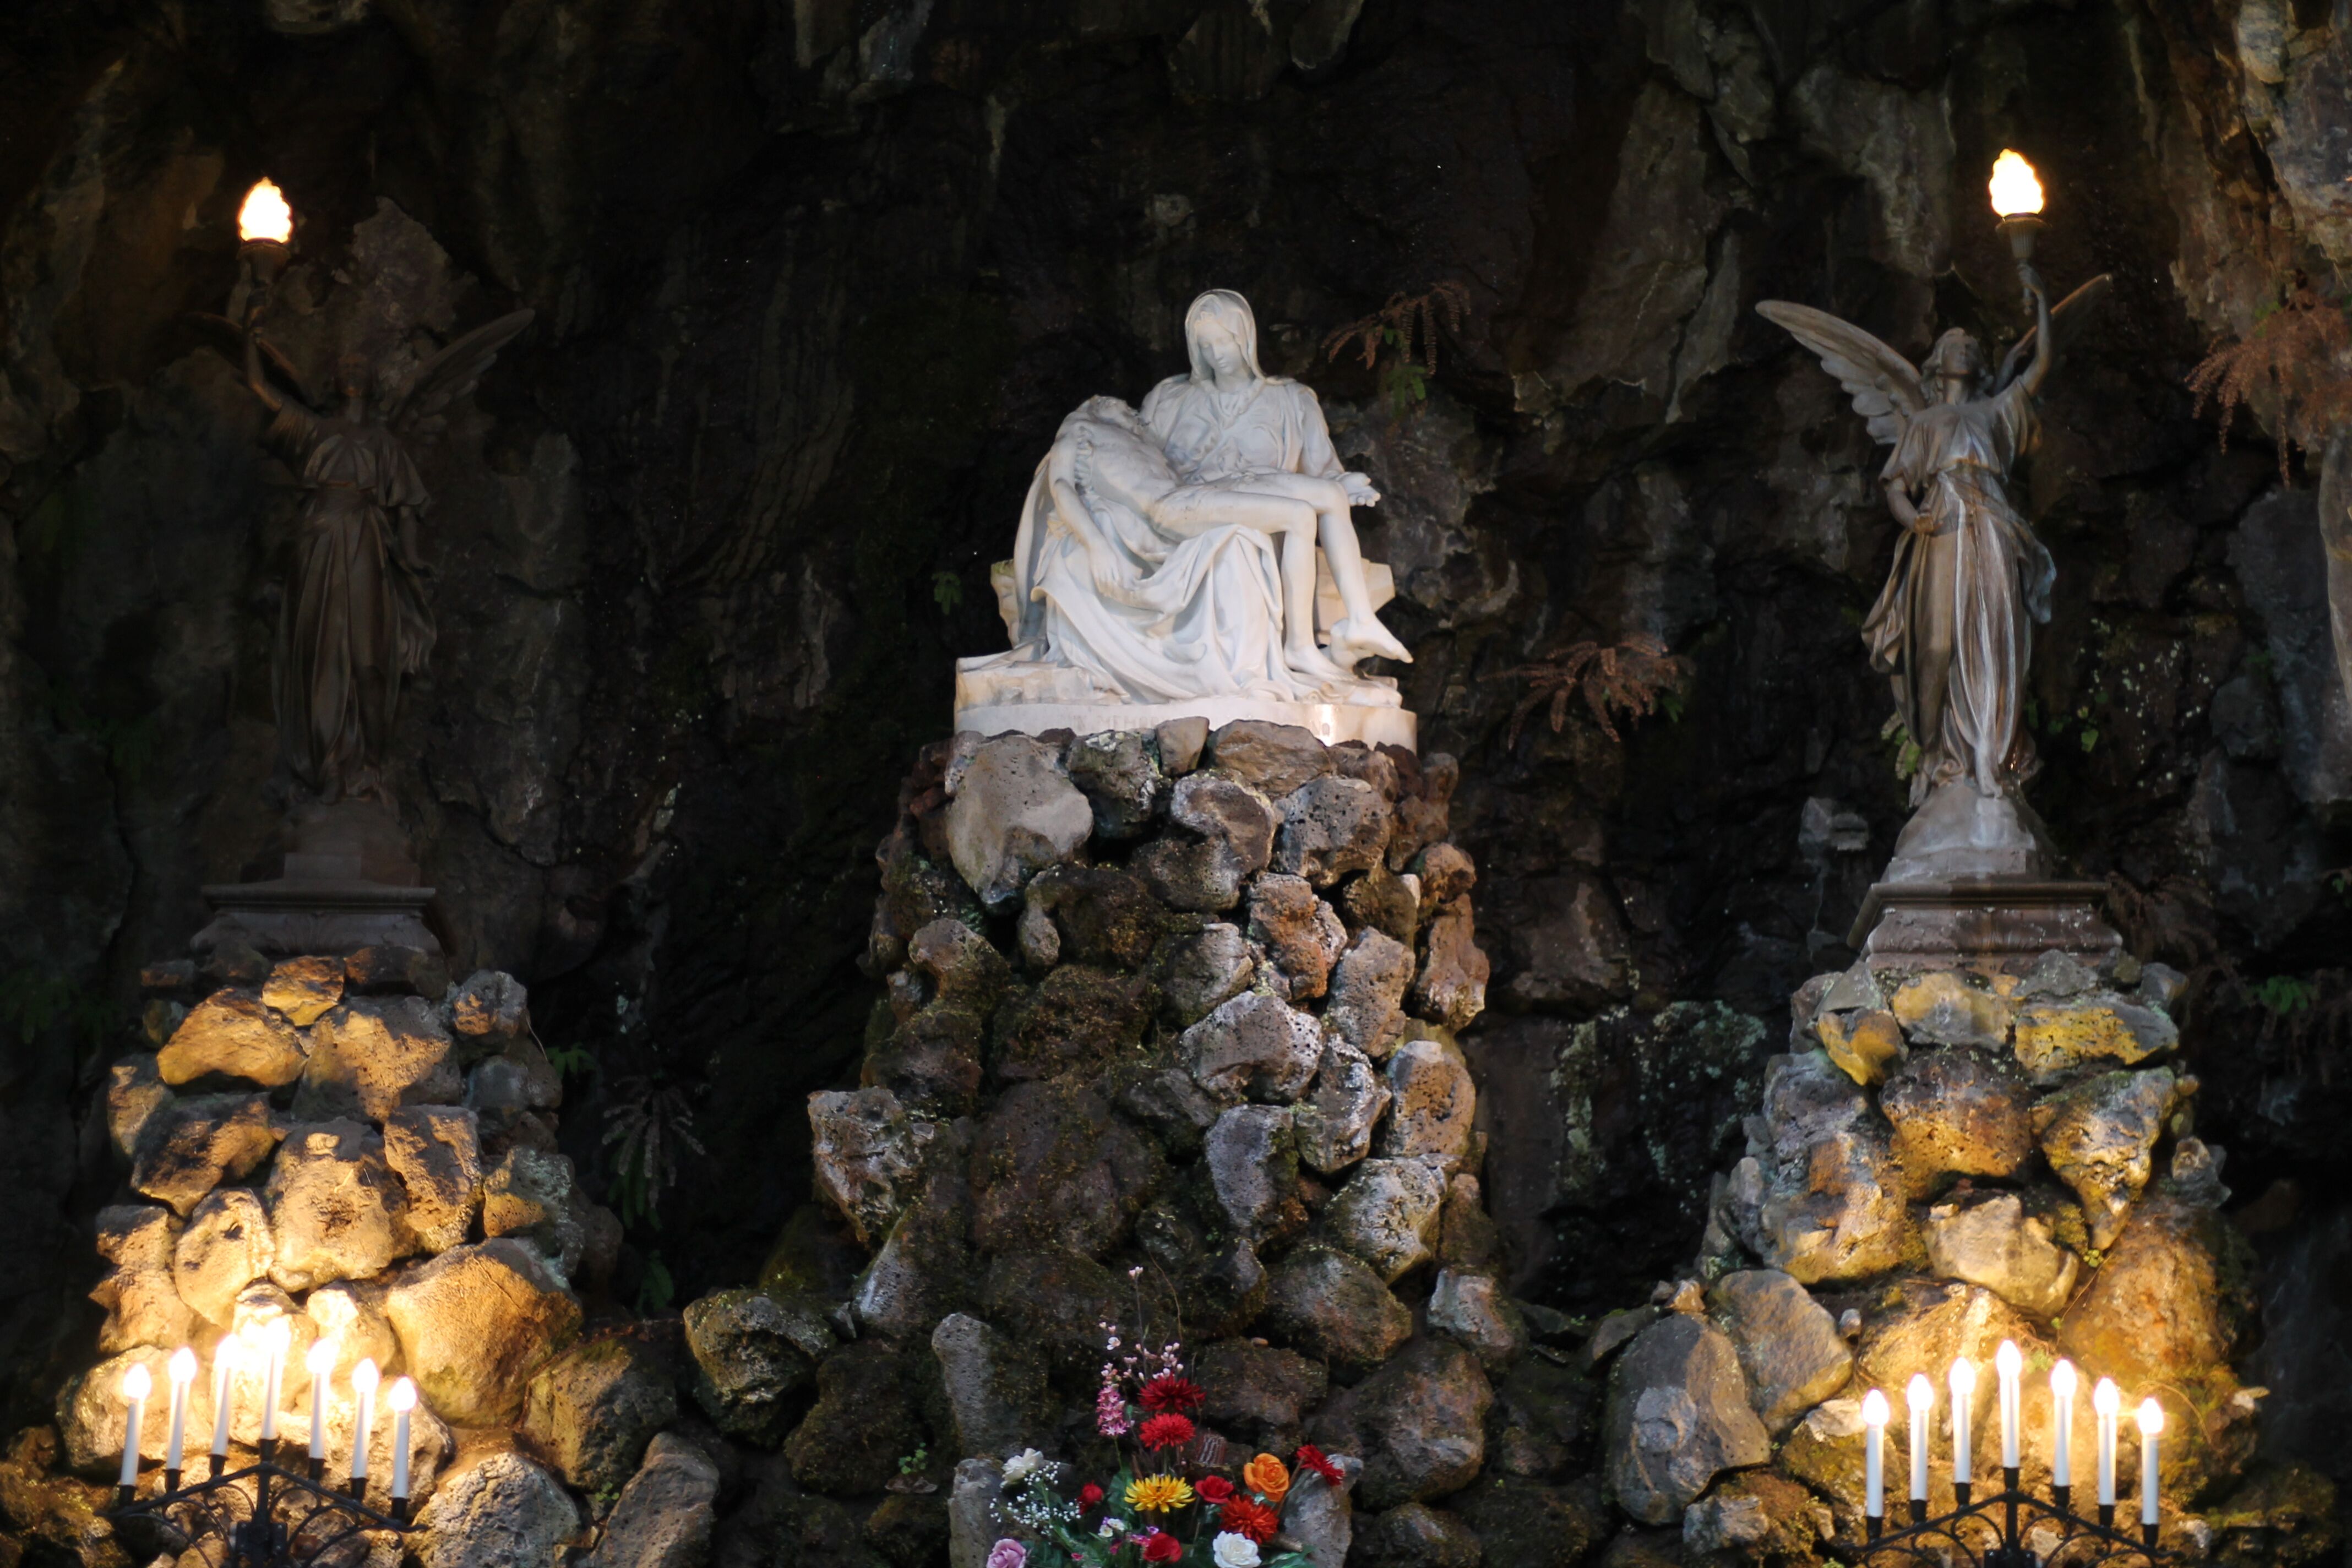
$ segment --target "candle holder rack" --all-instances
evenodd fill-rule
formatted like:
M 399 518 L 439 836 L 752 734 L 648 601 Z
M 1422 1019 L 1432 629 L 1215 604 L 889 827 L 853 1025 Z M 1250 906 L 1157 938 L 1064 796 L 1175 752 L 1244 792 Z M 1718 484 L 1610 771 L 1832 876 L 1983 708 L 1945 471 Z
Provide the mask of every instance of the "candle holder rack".
M 393 1499 L 387 1514 L 363 1501 L 364 1479 L 339 1489 L 325 1481 L 325 1460 L 308 1458 L 299 1471 L 276 1462 L 279 1440 L 263 1439 L 255 1463 L 226 1473 L 220 1455 L 207 1456 L 208 1473 L 203 1481 L 183 1481 L 184 1471 L 165 1470 L 163 1491 L 142 1498 L 134 1486 L 118 1486 L 116 1507 L 109 1512 L 119 1527 L 132 1519 L 151 1519 L 176 1554 L 210 1541 L 221 1542 L 221 1555 L 206 1557 L 219 1568 L 303 1568 L 334 1560 L 337 1549 L 366 1531 L 408 1532 L 414 1529 L 407 1499 Z
M 1908 1500 L 1909 1522 L 1890 1531 L 1881 1517 L 1865 1516 L 1865 1540 L 1861 1549 L 1844 1560 L 1862 1566 L 1906 1560 L 1948 1568 L 1953 1564 L 1974 1564 L 1978 1568 L 2098 1568 L 2101 1564 L 2138 1563 L 2152 1568 L 2179 1568 L 2194 1561 L 2190 1555 L 2159 1545 L 2159 1525 L 2140 1524 L 2136 1534 L 2116 1525 L 2115 1504 L 2097 1505 L 2095 1519 L 2074 1511 L 2071 1486 L 2053 1486 L 2047 1500 L 2023 1489 L 2018 1468 L 2004 1468 L 2000 1490 L 1978 1498 L 1970 1482 L 1954 1483 L 1956 1508 L 1930 1518 L 1924 1500 Z M 2037 1524 L 2053 1527 L 2057 1542 L 2038 1551 L 2031 1541 Z

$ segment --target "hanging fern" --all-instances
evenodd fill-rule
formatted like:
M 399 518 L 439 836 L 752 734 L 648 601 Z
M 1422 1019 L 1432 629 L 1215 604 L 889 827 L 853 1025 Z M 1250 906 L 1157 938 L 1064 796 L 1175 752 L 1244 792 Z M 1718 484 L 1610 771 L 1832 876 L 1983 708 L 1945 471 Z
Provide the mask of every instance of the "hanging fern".
M 616 1145 L 613 1181 L 614 1205 L 625 1224 L 646 1223 L 658 1230 L 658 1205 L 662 1192 L 677 1183 L 679 1145 L 698 1155 L 707 1152 L 693 1132 L 693 1116 L 684 1089 L 670 1084 L 656 1086 L 649 1077 L 633 1077 L 618 1080 L 614 1087 L 614 1101 L 605 1113 L 604 1145 Z
M 1669 653 L 1661 639 L 1642 633 L 1612 647 L 1587 640 L 1574 643 L 1550 658 L 1497 673 L 1489 679 L 1522 679 L 1530 688 L 1513 710 L 1506 744 L 1516 747 L 1529 716 L 1549 702 L 1550 729 L 1557 734 L 1563 727 L 1574 699 L 1580 695 L 1594 721 L 1612 742 L 1622 741 L 1615 717 L 1640 718 L 1662 707 L 1674 718 L 1678 712 L 1677 692 L 1689 673 L 1688 662 Z
M 2245 340 L 2213 351 L 2186 378 L 2195 396 L 2194 412 L 2202 415 L 2209 401 L 2215 405 L 2224 451 L 2237 410 L 2265 396 L 2276 397 L 2278 415 L 2278 459 L 2282 483 L 2288 482 L 2292 451 L 2299 446 L 2307 457 L 2352 417 L 2352 327 L 2340 302 L 2325 299 L 2306 284 L 2294 288 L 2283 306 L 2263 318 Z

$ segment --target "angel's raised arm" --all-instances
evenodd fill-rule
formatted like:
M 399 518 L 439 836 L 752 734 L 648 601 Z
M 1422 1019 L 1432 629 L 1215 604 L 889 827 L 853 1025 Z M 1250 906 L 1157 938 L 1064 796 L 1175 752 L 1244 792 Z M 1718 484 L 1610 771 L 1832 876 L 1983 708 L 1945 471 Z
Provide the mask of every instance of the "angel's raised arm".
M 1788 301 L 1765 300 L 1756 306 L 1759 314 L 1787 331 L 1819 358 L 1824 369 L 1838 380 L 1875 440 L 1891 445 L 1927 404 L 1916 369 L 1904 357 L 1868 331 L 1822 310 Z

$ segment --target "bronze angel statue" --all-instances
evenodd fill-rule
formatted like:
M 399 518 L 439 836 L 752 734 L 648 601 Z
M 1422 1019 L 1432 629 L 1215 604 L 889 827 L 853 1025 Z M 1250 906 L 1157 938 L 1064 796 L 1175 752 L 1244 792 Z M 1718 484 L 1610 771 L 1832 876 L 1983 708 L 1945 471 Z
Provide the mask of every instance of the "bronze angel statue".
M 265 360 L 299 390 L 302 379 L 257 331 L 267 290 L 254 290 L 243 325 L 247 384 L 273 416 L 263 439 L 293 470 L 303 491 L 292 567 L 281 604 L 271 671 L 280 753 L 298 784 L 325 805 L 350 798 L 392 806 L 383 763 L 404 679 L 423 671 L 436 636 L 415 531 L 429 498 L 412 455 L 411 442 L 443 428 L 447 405 L 471 390 L 499 352 L 533 321 L 532 310 L 518 310 L 463 334 L 427 359 L 402 393 L 379 408 L 368 401 L 374 366 L 355 352 L 339 356 L 334 377 L 341 410 L 323 413 L 299 391 L 283 392 L 270 383 Z
M 1917 368 L 1872 333 L 1822 311 L 1780 300 L 1761 301 L 1758 311 L 1795 336 L 1842 384 L 1873 437 L 1892 447 L 1880 477 L 1886 504 L 1904 528 L 1887 582 L 1863 627 L 1874 668 L 1890 676 L 1901 720 L 1921 754 L 1911 797 L 1916 806 L 1939 786 L 1965 780 L 1979 796 L 2000 797 L 2032 775 L 2035 762 L 2021 717 L 2033 625 L 2049 621 L 2054 571 L 2052 558 L 2008 493 L 2011 469 L 2037 439 L 2035 397 L 2063 348 L 2110 290 L 2108 277 L 2095 279 L 2053 310 L 2039 275 L 2021 261 L 2020 274 L 2035 309 L 2035 323 L 1993 371 L 1977 338 L 1961 327 L 1947 330 Z

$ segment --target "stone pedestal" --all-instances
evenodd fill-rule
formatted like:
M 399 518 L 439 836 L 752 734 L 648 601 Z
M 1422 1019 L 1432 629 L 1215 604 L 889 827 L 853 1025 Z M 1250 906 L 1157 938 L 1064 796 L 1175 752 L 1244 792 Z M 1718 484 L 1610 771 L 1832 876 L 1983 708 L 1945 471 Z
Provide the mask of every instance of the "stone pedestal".
M 1874 965 L 1950 964 L 1972 958 L 2032 958 L 2050 951 L 2064 952 L 2096 968 L 2121 950 L 2121 938 L 2100 914 L 2106 889 L 2102 883 L 2016 878 L 1877 883 L 1868 892 L 1847 941 Z
M 208 952 L 226 941 L 240 941 L 267 954 L 344 954 L 373 946 L 405 947 L 437 954 L 441 947 L 423 916 L 436 889 L 420 884 L 420 872 L 394 814 L 373 802 L 348 801 L 300 808 L 289 816 L 277 877 L 240 883 L 210 885 L 202 889 L 215 918 L 192 942 L 197 953 Z
M 2015 793 L 1985 796 L 1966 780 L 1955 780 L 1933 790 L 1903 828 L 1884 879 L 1870 889 L 1848 941 L 1874 964 L 1920 965 L 2064 952 L 2095 965 L 2120 951 L 2121 939 L 2103 918 L 2104 885 L 2053 876 L 2062 860 L 2038 815 Z

